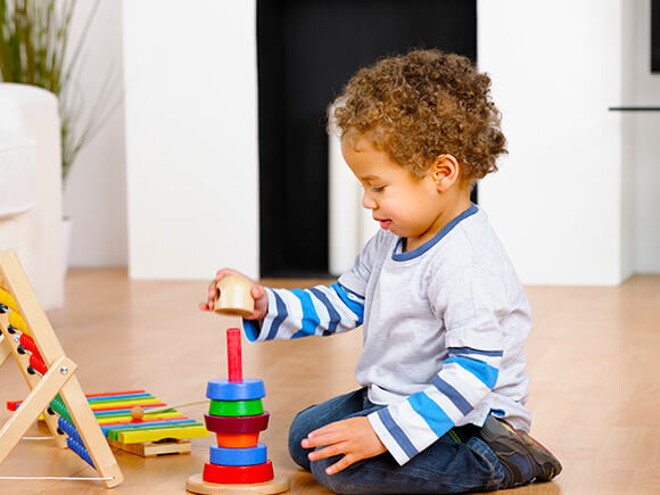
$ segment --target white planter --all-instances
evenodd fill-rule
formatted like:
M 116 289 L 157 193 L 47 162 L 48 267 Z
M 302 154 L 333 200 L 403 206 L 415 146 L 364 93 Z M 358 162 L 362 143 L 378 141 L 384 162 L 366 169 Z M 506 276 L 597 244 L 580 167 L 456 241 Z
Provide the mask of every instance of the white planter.
M 0 180 L 3 185 L 0 189 L 0 219 L 8 218 L 25 212 L 36 205 L 37 190 L 36 169 L 36 146 L 35 141 L 20 135 L 0 130 Z
M 0 247 L 13 243 L 41 304 L 46 310 L 62 307 L 63 293 L 61 240 L 62 198 L 60 127 L 58 111 L 58 101 L 55 95 L 41 88 L 24 84 L 0 83 L 0 129 L 33 140 L 34 144 L 33 162 L 36 172 L 31 174 L 21 169 L 29 160 L 21 160 L 20 176 L 7 179 L 3 176 L 0 190 L 6 193 L 10 188 L 10 207 L 5 210 L 11 217 L 1 223 L 14 226 L 14 238 L 8 240 L 0 236 Z M 22 195 L 17 200 L 15 196 L 19 190 L 32 190 L 31 186 L 24 189 L 16 184 L 32 175 L 36 181 L 36 194 Z M 5 138 L 5 152 L 13 151 Z

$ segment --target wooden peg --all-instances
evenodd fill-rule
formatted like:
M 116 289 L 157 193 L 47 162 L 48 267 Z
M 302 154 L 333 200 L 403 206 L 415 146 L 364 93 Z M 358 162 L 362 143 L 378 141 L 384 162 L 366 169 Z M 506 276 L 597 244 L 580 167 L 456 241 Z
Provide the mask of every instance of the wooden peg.
M 250 290 L 253 283 L 248 279 L 241 276 L 230 275 L 224 278 L 217 283 L 217 287 L 219 291 L 219 296 L 216 300 L 214 306 L 214 311 L 221 314 L 234 315 L 245 317 L 254 312 L 254 300 L 251 295 Z

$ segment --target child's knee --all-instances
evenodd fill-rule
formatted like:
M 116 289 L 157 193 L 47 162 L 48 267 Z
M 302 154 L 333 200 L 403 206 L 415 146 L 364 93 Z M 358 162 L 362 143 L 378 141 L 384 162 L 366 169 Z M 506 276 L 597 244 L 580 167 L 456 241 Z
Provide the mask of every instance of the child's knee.
M 341 495 L 347 495 L 360 493 L 354 483 L 354 478 L 352 475 L 350 467 L 333 475 L 328 475 L 325 471 L 328 467 L 338 461 L 340 456 L 318 460 L 311 463 L 311 471 L 318 483 L 333 493 Z
M 289 452 L 290 456 L 294 462 L 307 471 L 311 471 L 310 462 L 307 456 L 308 451 L 300 446 L 300 441 L 290 435 L 288 444 Z
M 290 427 L 289 432 L 288 447 L 291 458 L 301 467 L 309 471 L 310 469 L 310 462 L 307 457 L 308 452 L 312 449 L 306 449 L 301 446 L 301 441 L 308 436 L 309 431 L 307 423 L 302 416 L 307 411 L 301 411 L 294 419 Z

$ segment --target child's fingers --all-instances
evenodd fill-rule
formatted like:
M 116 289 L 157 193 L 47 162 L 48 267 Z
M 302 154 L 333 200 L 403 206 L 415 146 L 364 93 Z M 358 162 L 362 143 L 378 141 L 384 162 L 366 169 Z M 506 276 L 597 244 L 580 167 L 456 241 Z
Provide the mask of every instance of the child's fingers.
M 216 282 L 212 282 L 209 286 L 207 292 L 207 300 L 206 305 L 208 306 L 209 310 L 213 309 L 215 301 L 218 295 L 218 290 L 216 287 Z
M 307 439 L 315 443 L 314 447 L 315 446 L 326 445 L 336 437 L 336 432 L 340 432 L 342 429 L 343 421 L 337 421 L 325 425 L 319 428 L 308 433 Z M 325 441 L 325 444 L 315 444 L 320 441 L 321 442 Z
M 326 472 L 328 475 L 332 475 L 343 470 L 361 459 L 361 457 L 350 452 L 350 448 L 344 441 L 336 444 L 330 445 L 313 451 L 308 454 L 308 459 L 311 461 L 315 461 L 332 457 L 341 456 L 341 458 L 335 463 L 326 468 Z
M 325 469 L 326 474 L 331 475 L 335 474 L 343 470 L 356 462 L 360 459 L 354 457 L 349 454 L 342 457 L 339 461 Z
M 265 295 L 265 291 L 263 287 L 263 286 L 257 284 L 253 284 L 250 290 L 251 290 L 251 294 L 254 300 L 255 299 L 256 300 L 261 298 Z
M 345 439 L 342 436 L 334 434 L 333 430 L 327 428 L 331 425 L 326 425 L 326 426 L 309 433 L 307 437 L 301 441 L 302 448 L 311 448 L 322 447 L 338 443 Z
M 232 269 L 227 268 L 223 268 L 216 273 L 215 281 L 218 282 L 224 278 L 228 276 L 233 275 L 244 276 L 244 275 Z
M 313 451 L 308 454 L 308 458 L 310 461 L 314 461 L 343 454 L 345 453 L 345 449 L 342 445 L 344 444 L 334 444 Z

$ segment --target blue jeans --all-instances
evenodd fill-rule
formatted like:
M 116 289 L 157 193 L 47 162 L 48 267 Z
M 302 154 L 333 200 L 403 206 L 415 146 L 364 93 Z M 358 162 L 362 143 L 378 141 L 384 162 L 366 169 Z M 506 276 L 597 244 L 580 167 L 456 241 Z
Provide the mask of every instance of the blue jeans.
M 337 397 L 320 404 L 312 406 L 299 413 L 292 422 L 289 435 L 289 451 L 294 461 L 305 469 L 312 472 L 318 482 L 334 493 L 342 494 L 444 494 L 496 490 L 504 479 L 503 469 L 492 450 L 476 435 L 478 428 L 470 426 L 453 429 L 401 467 L 388 452 L 378 456 L 360 461 L 333 475 L 327 475 L 324 470 L 340 458 L 334 457 L 311 462 L 306 458 L 310 450 L 301 447 L 300 442 L 312 431 L 332 422 L 358 416 L 365 416 L 383 407 L 369 402 L 365 388 Z

